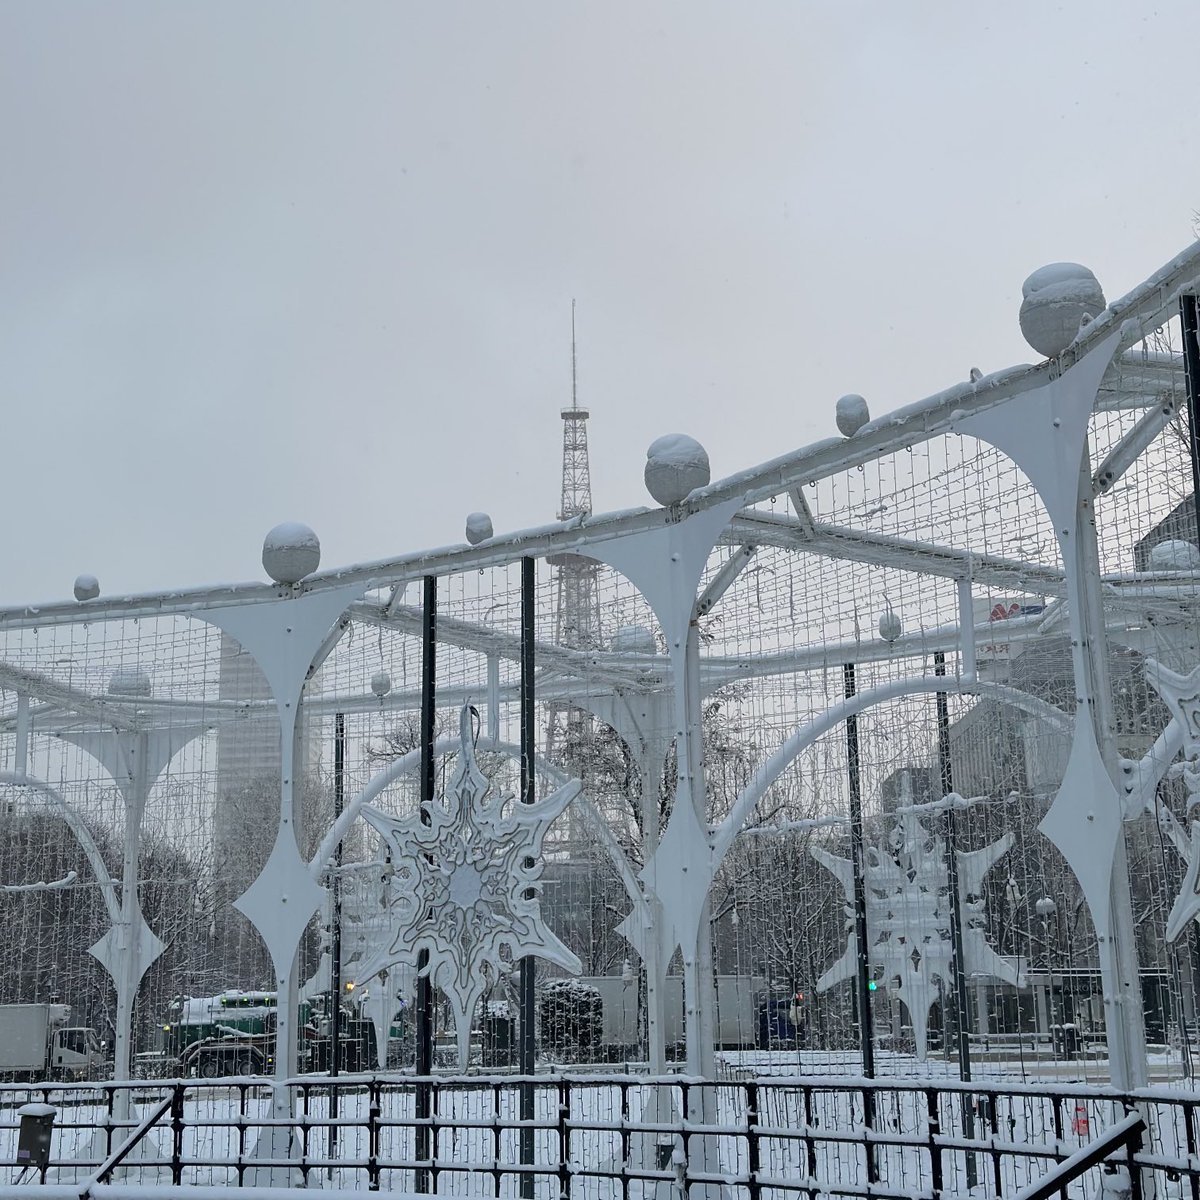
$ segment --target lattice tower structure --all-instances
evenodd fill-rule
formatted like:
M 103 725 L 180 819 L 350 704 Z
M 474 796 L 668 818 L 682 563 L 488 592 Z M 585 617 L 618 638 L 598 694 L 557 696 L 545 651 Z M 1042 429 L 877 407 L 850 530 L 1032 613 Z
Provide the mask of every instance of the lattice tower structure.
M 596 561 L 576 554 L 559 554 L 547 559 L 557 572 L 556 644 L 578 650 L 598 649 L 602 643 Z M 590 514 L 592 505 L 587 430 L 589 410 L 579 405 L 576 398 L 575 348 L 572 341 L 572 404 L 562 409 L 563 433 L 562 484 L 559 520 Z M 585 709 L 564 704 L 551 707 L 546 753 L 554 761 L 558 761 L 569 774 L 587 782 L 589 757 L 593 731 L 593 717 Z

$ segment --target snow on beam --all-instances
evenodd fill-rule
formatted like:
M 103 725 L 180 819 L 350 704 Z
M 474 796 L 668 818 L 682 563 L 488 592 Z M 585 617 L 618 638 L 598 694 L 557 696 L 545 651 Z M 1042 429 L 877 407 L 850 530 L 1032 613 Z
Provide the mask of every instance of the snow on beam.
M 597 652 L 572 649 L 538 641 L 535 646 L 535 658 L 544 666 L 553 666 L 572 675 L 593 677 L 619 683 L 633 683 L 639 672 L 631 669 L 624 656 L 613 656 Z M 520 662 L 520 640 L 518 636 L 462 619 L 440 616 L 437 623 L 437 641 L 486 655 L 494 655 L 516 662 Z M 385 617 L 381 607 L 368 601 L 361 601 L 350 610 L 353 617 L 364 622 L 417 634 L 420 629 L 421 609 L 410 606 L 390 606 Z
M 1060 569 L 983 553 L 959 551 L 934 544 L 861 531 L 834 525 L 814 524 L 809 532 L 795 519 L 749 509 L 738 515 L 730 525 L 733 537 L 752 535 L 759 543 L 815 553 L 827 557 L 893 567 L 914 572 L 956 579 L 968 574 L 978 582 L 1039 592 L 1057 592 L 1066 585 Z
M 802 537 L 809 538 L 816 535 L 816 523 L 810 507 L 800 487 L 797 486 L 789 490 L 788 494 L 793 503 L 796 525 Z
M 30 670 L 0 663 L 0 687 L 18 692 L 119 729 L 137 731 L 148 727 L 144 720 L 129 712 L 124 705 L 112 703 L 103 698 L 95 697 Z
M 1147 411 L 1115 445 L 1093 475 L 1092 484 L 1093 493 L 1098 494 L 1108 491 L 1152 443 L 1177 413 L 1177 404 L 1172 396 L 1164 396 L 1159 404 Z
M 696 618 L 708 614 L 733 583 L 749 564 L 757 552 L 757 547 L 750 543 L 742 545 L 723 565 L 713 577 L 697 601 L 694 610 Z

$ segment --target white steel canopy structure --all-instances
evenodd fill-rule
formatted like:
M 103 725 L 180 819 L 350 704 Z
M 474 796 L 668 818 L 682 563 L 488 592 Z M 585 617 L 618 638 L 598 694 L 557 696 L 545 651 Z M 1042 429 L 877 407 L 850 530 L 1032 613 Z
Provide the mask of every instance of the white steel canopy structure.
M 557 961 L 597 978 L 637 975 L 638 1024 L 611 1039 L 662 1069 L 680 1041 L 691 1073 L 715 1078 L 720 1047 L 717 977 L 752 978 L 764 999 L 745 1014 L 747 1045 L 759 1044 L 774 992 L 792 995 L 792 1038 L 831 1052 L 857 1043 L 872 1070 L 876 1048 L 926 1060 L 929 1009 L 939 1003 L 942 1033 L 1009 1021 L 1085 1025 L 1114 1085 L 1133 1088 L 1147 1081 L 1147 1023 L 1180 1032 L 1195 1019 L 1195 971 L 1179 947 L 1194 937 L 1200 823 L 1192 823 L 1200 672 L 1200 550 L 1196 549 L 1199 243 L 1112 304 L 1070 263 L 1030 278 L 1022 320 L 1051 358 L 970 379 L 872 421 L 858 403 L 841 408 L 847 432 L 712 482 L 703 449 L 677 435 L 652 446 L 646 478 L 664 504 L 596 515 L 324 571 L 314 535 L 298 526 L 274 532 L 263 555 L 273 581 L 110 597 L 81 581 L 80 599 L 0 610 L 1 765 L 9 838 L 0 898 L 12 937 L 5 1000 L 61 999 L 114 1031 L 119 1079 L 151 1052 L 174 998 L 262 987 L 278 995 L 274 1071 L 281 1081 L 300 1069 L 309 998 L 327 986 L 331 880 L 337 878 L 375 951 L 380 1034 L 416 996 L 399 992 L 400 952 L 377 974 L 388 948 L 422 941 L 387 921 L 432 916 L 395 903 L 396 838 L 449 787 L 465 744 L 453 736 L 475 708 L 471 804 L 543 799 L 579 775 L 569 838 L 545 830 L 537 886 Z M 548 560 L 585 562 L 600 638 L 563 637 Z M 220 729 L 251 722 L 273 730 L 281 752 L 232 785 L 219 770 Z M 240 697 L 222 686 L 222 645 L 239 647 L 257 664 L 268 690 Z M 920 856 L 974 854 L 1003 840 L 1007 856 L 956 881 Z M 892 936 L 918 954 L 923 1012 L 913 1021 Z M 552 713 L 590 712 L 568 752 L 541 742 Z M 498 958 L 470 1001 L 496 1005 L 512 983 Z M 864 852 L 903 902 L 865 895 Z M 930 905 L 898 875 L 902 859 L 944 894 Z M 857 965 L 858 996 L 827 982 L 843 952 Z M 112 1001 L 78 951 L 93 947 L 112 979 Z M 1005 963 L 987 975 L 962 963 L 963 928 L 980 961 Z M 485 887 L 460 880 L 447 893 L 486 907 Z M 858 864 L 857 893 L 821 863 Z M 212 835 L 219 805 L 229 827 L 218 862 Z M 73 886 L 29 890 L 79 867 Z M 668 980 L 679 978 L 683 1012 L 667 1003 Z M 455 1049 L 470 1052 L 461 1005 Z M 555 1053 L 544 1009 L 540 1054 Z

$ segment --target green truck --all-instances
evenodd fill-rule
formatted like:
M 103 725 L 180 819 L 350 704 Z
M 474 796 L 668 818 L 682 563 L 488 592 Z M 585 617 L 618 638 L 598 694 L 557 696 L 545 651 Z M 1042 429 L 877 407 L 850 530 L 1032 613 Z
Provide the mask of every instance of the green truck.
M 228 990 L 215 996 L 177 999 L 170 1007 L 168 1021 L 163 1024 L 162 1074 L 199 1075 L 205 1078 L 268 1074 L 273 1070 L 277 1011 L 276 996 L 273 992 Z M 307 1012 L 302 1010 L 301 1035 L 305 1041 L 312 1030 L 307 1027 Z

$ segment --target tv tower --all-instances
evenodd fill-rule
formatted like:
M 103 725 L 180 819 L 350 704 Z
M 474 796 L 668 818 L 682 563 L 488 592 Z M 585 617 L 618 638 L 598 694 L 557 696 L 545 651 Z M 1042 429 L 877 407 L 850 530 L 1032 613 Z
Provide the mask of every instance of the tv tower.
M 601 640 L 600 608 L 597 587 L 598 564 L 592 559 L 569 552 L 547 557 L 557 573 L 556 639 L 558 645 L 572 649 L 587 650 L 599 647 Z M 561 501 L 558 517 L 562 521 L 590 513 L 592 504 L 587 433 L 588 409 L 578 404 L 575 303 L 572 299 L 572 396 L 570 406 L 562 408 L 563 445 Z M 565 769 L 575 777 L 584 778 L 592 724 L 590 714 L 580 708 L 563 704 L 552 709 L 547 750 L 549 756 L 557 750 Z

